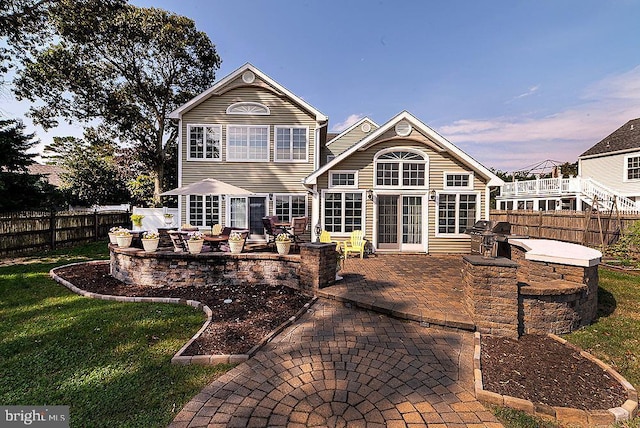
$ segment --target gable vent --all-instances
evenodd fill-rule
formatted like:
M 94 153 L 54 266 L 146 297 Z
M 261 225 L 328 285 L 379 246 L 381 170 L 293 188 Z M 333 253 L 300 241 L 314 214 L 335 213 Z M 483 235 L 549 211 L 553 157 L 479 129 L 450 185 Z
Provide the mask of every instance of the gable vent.
M 412 129 L 411 124 L 405 120 L 398 122 L 395 126 L 395 131 L 398 136 L 407 136 L 411 133 Z

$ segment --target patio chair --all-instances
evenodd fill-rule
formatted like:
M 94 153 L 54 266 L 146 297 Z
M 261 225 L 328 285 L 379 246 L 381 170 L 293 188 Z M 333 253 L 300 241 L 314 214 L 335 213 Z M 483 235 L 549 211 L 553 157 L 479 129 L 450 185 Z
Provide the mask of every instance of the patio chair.
M 223 229 L 223 226 L 220 224 L 216 224 L 212 226 L 211 230 L 211 234 L 215 236 L 220 235 Z
M 349 253 L 360 253 L 361 260 L 364 256 L 364 252 L 366 241 L 364 238 L 362 230 L 354 230 L 351 234 L 349 239 L 343 242 L 343 250 L 345 258 L 348 257 Z
M 297 217 L 292 219 L 291 226 L 289 232 L 293 239 L 295 246 L 299 248 L 299 243 L 303 242 L 302 237 L 306 229 L 308 221 L 308 217 Z
M 319 241 L 322 243 L 330 243 L 332 242 L 331 237 L 329 232 L 325 230 L 322 230 L 319 237 Z
M 174 247 L 174 252 L 188 252 L 188 247 L 186 241 L 188 239 L 188 235 L 186 232 L 176 231 L 168 231 L 170 238 Z
M 268 245 L 275 244 L 275 239 L 278 234 L 285 233 L 285 229 L 274 227 L 274 223 L 278 221 L 278 217 L 275 216 L 262 217 L 263 228 L 264 227 Z

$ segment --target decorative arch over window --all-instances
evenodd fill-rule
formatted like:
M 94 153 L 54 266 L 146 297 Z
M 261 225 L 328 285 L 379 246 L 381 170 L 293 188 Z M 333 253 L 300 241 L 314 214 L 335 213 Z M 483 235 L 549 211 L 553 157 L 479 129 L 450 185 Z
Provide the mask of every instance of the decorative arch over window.
M 239 102 L 231 105 L 227 108 L 226 112 L 227 114 L 246 115 L 270 115 L 270 109 L 266 106 L 262 104 L 254 102 Z
M 375 187 L 392 187 L 396 188 L 427 187 L 428 156 L 416 150 L 408 148 L 394 148 L 384 150 L 378 153 L 374 158 L 376 175 L 375 182 Z

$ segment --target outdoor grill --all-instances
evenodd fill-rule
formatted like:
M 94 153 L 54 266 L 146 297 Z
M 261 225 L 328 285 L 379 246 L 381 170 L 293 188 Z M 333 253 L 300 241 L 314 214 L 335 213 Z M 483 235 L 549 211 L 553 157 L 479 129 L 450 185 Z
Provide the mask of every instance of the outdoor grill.
M 510 236 L 511 226 L 509 222 L 497 222 L 489 220 L 479 220 L 472 227 L 465 230 L 464 233 L 470 235 L 471 239 L 471 254 L 479 254 L 488 257 L 499 257 L 504 251 L 508 251 L 508 248 L 504 249 L 498 243 L 506 243 Z

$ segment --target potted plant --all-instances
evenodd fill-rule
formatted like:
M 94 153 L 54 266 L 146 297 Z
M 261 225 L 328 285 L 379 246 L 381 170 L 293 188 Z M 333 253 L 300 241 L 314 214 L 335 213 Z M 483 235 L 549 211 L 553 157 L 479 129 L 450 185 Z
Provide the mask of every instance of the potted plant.
M 236 254 L 241 253 L 244 246 L 244 242 L 245 240 L 242 234 L 238 232 L 232 232 L 229 237 L 228 243 L 231 253 Z
M 116 238 L 118 247 L 122 248 L 126 248 L 130 247 L 132 240 L 132 235 L 128 230 L 124 229 L 122 229 L 116 233 Z
M 116 226 L 111 228 L 110 229 L 108 233 L 109 239 L 111 244 L 117 245 L 117 241 L 116 237 L 118 232 L 122 230 L 124 230 L 125 229 L 119 226 Z
M 277 235 L 276 240 L 276 246 L 278 254 L 282 255 L 286 255 L 288 254 L 290 250 L 291 242 L 290 236 L 284 233 L 282 233 Z
M 152 232 L 146 232 L 141 240 L 143 247 L 146 252 L 154 252 L 157 250 L 159 242 L 159 237 L 158 233 Z
M 142 221 L 145 216 L 140 214 L 132 214 L 130 217 L 131 220 L 133 225 L 134 229 L 141 229 L 142 225 Z
M 199 254 L 202 250 L 204 240 L 201 233 L 199 232 L 194 232 L 196 233 L 192 234 L 187 242 L 188 247 L 190 255 L 191 254 Z
M 166 213 L 162 216 L 164 217 L 164 221 L 166 226 L 171 226 L 173 223 L 174 214 Z

